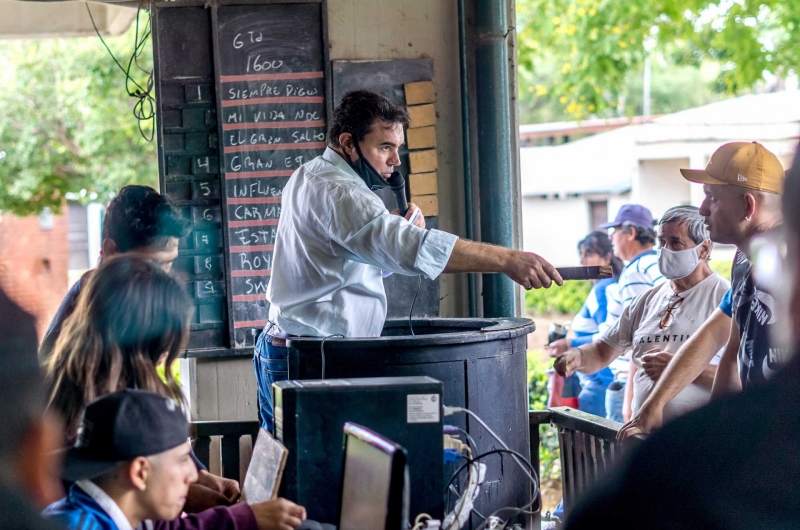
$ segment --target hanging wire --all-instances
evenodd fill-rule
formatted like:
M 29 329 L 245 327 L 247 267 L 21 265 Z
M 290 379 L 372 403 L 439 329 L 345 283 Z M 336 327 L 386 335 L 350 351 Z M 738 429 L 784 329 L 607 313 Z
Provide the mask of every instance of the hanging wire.
M 155 101 L 153 96 L 154 84 L 153 69 L 148 70 L 139 65 L 139 59 L 144 50 L 148 39 L 151 35 L 151 14 L 149 9 L 145 9 L 147 16 L 146 23 L 140 29 L 140 15 L 142 10 L 142 4 L 138 7 L 136 19 L 134 50 L 125 68 L 114 55 L 100 33 L 95 22 L 88 1 L 85 5 L 94 29 L 101 42 L 117 66 L 125 75 L 125 88 L 128 96 L 136 99 L 133 109 L 133 114 L 137 121 L 140 134 L 148 142 L 153 140 L 155 132 Z M 143 88 L 130 74 L 134 66 L 140 71 L 147 75 Z

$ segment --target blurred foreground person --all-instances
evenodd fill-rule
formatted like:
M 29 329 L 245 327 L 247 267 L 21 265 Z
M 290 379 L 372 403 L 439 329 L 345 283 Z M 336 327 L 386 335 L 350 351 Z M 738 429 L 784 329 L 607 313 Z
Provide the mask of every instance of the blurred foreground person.
M 785 318 L 773 329 L 772 345 L 766 347 L 783 349 L 791 343 L 789 363 L 766 383 L 745 388 L 744 392 L 723 398 L 666 425 L 637 448 L 615 474 L 597 485 L 567 519 L 567 529 L 596 529 L 605 522 L 617 529 L 660 529 L 693 528 L 722 529 L 800 529 L 800 503 L 797 498 L 800 485 L 800 358 L 797 353 L 800 342 L 800 183 L 800 154 L 798 150 L 791 174 L 787 180 L 783 200 L 784 230 L 765 251 L 764 260 L 756 261 L 756 268 L 769 275 L 782 288 L 775 290 L 775 303 L 784 313 Z M 786 344 L 777 339 L 785 336 Z
M 61 445 L 61 424 L 53 415 L 45 413 L 45 395 L 43 378 L 40 372 L 36 354 L 37 342 L 35 319 L 17 306 L 0 289 L 0 424 L 2 428 L 0 435 L 0 529 L 33 530 L 57 528 L 57 526 L 41 518 L 38 512 L 63 494 L 59 478 L 60 458 L 56 451 Z
M 175 403 L 180 408 L 185 405 L 181 391 L 169 368 L 182 353 L 188 339 L 192 306 L 187 294 L 176 280 L 149 260 L 134 254 L 126 254 L 106 260 L 90 277 L 78 298 L 74 312 L 66 321 L 46 369 L 49 391 L 49 408 L 65 418 L 67 446 L 80 438 L 79 425 L 85 407 L 94 400 L 111 393 L 126 389 L 136 389 L 154 392 Z M 283 526 L 270 526 L 270 521 L 280 520 L 298 507 L 287 501 L 268 501 L 254 505 L 238 504 L 202 510 L 193 497 L 202 496 L 205 505 L 226 505 L 234 503 L 239 497 L 239 483 L 227 479 L 214 486 L 220 479 L 201 469 L 197 478 L 206 482 L 202 485 L 192 484 L 187 497 L 185 511 L 199 512 L 196 517 L 154 523 L 156 528 L 228 528 L 238 530 L 244 528 L 277 529 Z M 158 377 L 156 366 L 165 364 L 165 382 Z M 157 431 L 149 431 L 146 421 L 140 425 L 151 436 L 159 436 Z

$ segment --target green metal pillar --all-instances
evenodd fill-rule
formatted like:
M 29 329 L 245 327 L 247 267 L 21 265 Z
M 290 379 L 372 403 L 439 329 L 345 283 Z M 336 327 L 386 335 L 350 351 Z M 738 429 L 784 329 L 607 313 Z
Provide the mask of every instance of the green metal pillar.
M 509 75 L 507 0 L 475 0 L 475 49 L 476 103 L 480 200 L 479 201 L 481 241 L 506 247 L 514 247 L 513 226 L 514 221 L 512 149 L 513 145 L 511 113 L 511 89 Z M 509 317 L 515 315 L 515 294 L 514 283 L 503 274 L 485 274 L 482 279 L 483 313 L 485 317 Z

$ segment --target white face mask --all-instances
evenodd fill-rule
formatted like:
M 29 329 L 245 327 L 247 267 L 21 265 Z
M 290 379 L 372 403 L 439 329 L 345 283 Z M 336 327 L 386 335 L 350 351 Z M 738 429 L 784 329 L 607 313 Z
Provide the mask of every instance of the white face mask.
M 659 269 L 663 276 L 671 280 L 681 279 L 691 274 L 695 269 L 701 260 L 698 251 L 700 244 L 692 248 L 680 251 L 673 251 L 666 248 L 658 249 Z

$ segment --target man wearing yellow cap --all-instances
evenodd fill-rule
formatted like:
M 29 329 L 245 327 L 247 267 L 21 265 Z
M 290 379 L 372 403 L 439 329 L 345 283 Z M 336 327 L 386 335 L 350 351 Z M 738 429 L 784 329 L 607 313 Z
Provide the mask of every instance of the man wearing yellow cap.
M 750 244 L 753 238 L 782 224 L 781 201 L 785 172 L 776 156 L 759 143 L 733 142 L 721 146 L 713 155 L 705 170 L 682 169 L 681 173 L 688 181 L 703 184 L 705 197 L 699 213 L 704 216 L 712 242 L 737 245 L 731 280 L 730 331 L 715 377 L 712 393 L 713 397 L 765 382 L 788 360 L 781 348 L 771 347 L 768 336 L 782 317 L 771 295 L 755 285 L 752 275 Z M 708 364 L 723 343 L 724 331 L 717 323 L 725 321 L 722 305 L 687 344 L 676 354 L 636 416 L 620 431 L 621 438 L 661 427 L 664 405 L 695 379 Z

